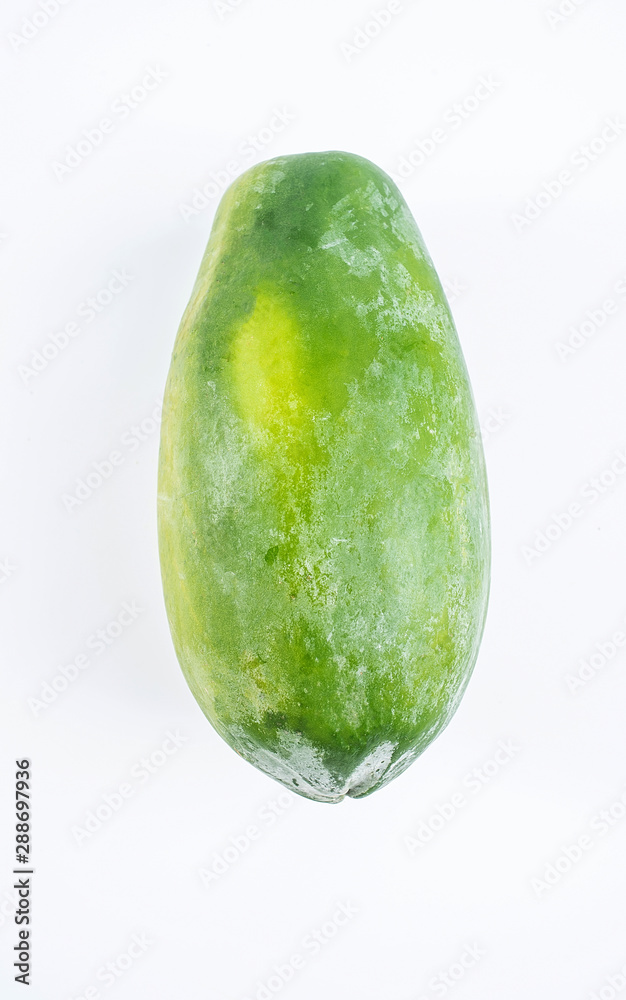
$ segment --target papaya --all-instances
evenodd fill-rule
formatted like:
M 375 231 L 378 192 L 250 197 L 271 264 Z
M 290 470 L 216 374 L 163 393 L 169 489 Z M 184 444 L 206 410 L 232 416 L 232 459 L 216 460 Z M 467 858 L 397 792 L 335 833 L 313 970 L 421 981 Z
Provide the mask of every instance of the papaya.
M 221 199 L 193 290 L 175 341 L 164 397 L 158 473 L 158 533 L 164 599 L 175 651 L 191 691 L 216 732 L 243 758 L 294 792 L 325 803 L 366 796 L 403 772 L 448 724 L 468 684 L 483 636 L 490 582 L 490 512 L 484 455 L 470 380 L 447 299 L 413 216 L 392 178 L 373 163 L 352 153 L 329 151 L 283 156 L 254 165 L 233 182 Z

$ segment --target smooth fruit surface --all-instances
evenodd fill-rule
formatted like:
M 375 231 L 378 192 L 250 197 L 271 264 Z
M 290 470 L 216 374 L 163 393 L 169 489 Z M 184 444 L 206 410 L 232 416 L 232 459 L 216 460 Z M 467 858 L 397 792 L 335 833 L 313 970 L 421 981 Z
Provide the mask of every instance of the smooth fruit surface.
M 223 195 L 190 301 L 176 338 L 164 400 L 159 465 L 159 543 L 166 608 L 176 652 L 189 686 L 212 725 L 239 754 L 295 792 L 324 802 L 366 795 L 402 772 L 450 721 L 470 678 L 483 632 L 489 591 L 490 537 L 487 483 L 479 426 L 466 367 L 445 295 L 412 215 L 392 179 L 368 160 L 341 151 L 285 156 L 259 164 L 240 176 Z

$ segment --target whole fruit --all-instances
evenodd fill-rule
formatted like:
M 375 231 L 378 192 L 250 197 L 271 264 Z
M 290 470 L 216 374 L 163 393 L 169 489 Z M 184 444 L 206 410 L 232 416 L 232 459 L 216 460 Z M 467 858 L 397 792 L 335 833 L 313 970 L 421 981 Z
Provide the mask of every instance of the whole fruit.
M 176 652 L 192 693 L 216 730 L 241 756 L 297 793 L 327 803 L 368 794 L 405 770 L 449 722 L 469 681 L 483 632 L 489 591 L 490 545 L 488 493 L 480 431 L 465 363 L 445 295 L 413 217 L 394 182 L 373 163 L 350 153 L 326 152 L 281 157 L 257 165 L 239 177 L 223 195 L 194 289 L 175 343 L 164 401 L 159 468 L 159 543 L 166 607 Z

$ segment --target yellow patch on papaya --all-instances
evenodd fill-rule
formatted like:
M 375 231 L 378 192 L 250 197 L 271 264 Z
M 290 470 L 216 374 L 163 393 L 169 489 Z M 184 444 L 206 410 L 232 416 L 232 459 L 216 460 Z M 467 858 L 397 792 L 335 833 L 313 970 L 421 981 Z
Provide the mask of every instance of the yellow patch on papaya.
M 233 380 L 237 408 L 241 418 L 259 431 L 270 431 L 273 436 L 301 429 L 307 407 L 302 385 L 303 355 L 300 326 L 297 321 L 275 296 L 263 291 L 258 293 L 252 315 L 238 328 L 232 343 L 231 357 Z

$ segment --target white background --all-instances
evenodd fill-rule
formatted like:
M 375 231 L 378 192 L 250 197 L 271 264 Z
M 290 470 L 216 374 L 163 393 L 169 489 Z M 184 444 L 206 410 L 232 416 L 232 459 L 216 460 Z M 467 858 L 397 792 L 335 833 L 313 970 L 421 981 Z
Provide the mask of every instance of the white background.
M 244 0 L 221 12 L 210 0 L 68 0 L 46 18 L 33 0 L 5 0 L 0 17 L 2 176 L 0 211 L 2 294 L 0 608 L 2 623 L 0 914 L 0 991 L 4 999 L 26 995 L 13 981 L 13 760 L 33 759 L 32 1000 L 72 1000 L 91 996 L 159 1000 L 316 1000 L 321 996 L 372 1000 L 608 998 L 626 988 L 626 932 L 624 649 L 605 644 L 626 628 L 626 467 L 616 456 L 626 448 L 624 375 L 626 370 L 626 123 L 625 10 L 618 0 L 567 1 L 557 19 L 558 0 L 405 0 L 376 37 L 375 8 L 358 0 Z M 184 209 L 215 174 L 281 154 L 338 148 L 366 156 L 395 175 L 410 152 L 415 165 L 400 182 L 450 297 L 485 434 L 493 519 L 492 596 L 481 653 L 464 701 L 448 729 L 403 776 L 365 800 L 329 806 L 290 796 L 234 754 L 214 733 L 187 689 L 170 641 L 160 585 L 155 516 L 158 430 L 151 416 L 162 396 L 173 342 L 210 230 L 217 197 L 190 215 Z M 101 654 L 89 636 L 115 622 L 125 601 L 143 610 Z M 86 500 L 68 503 L 78 486 L 114 450 L 124 459 Z M 108 115 L 114 127 L 75 167 L 60 169 L 69 152 Z M 123 783 L 131 796 L 88 836 L 79 831 Z M 127 283 L 90 323 L 85 301 L 107 287 L 116 269 Z M 163 79 L 123 118 L 117 101 L 138 86 L 150 68 Z M 89 665 L 43 708 L 42 693 L 82 653 Z M 298 952 L 305 962 L 286 982 L 272 977 Z M 517 748 L 495 774 L 491 762 L 501 740 Z M 420 146 L 439 126 L 446 136 L 429 156 L 420 156 Z M 174 754 L 159 753 L 169 730 L 186 739 Z M 135 935 L 150 943 L 134 962 L 123 958 Z M 593 655 L 596 667 L 574 691 L 569 681 Z M 562 854 L 585 835 L 588 848 L 575 863 Z M 340 902 L 357 911 L 342 927 L 332 921 Z M 326 924 L 316 955 L 303 941 Z M 615 123 L 611 142 L 593 141 L 609 120 Z M 101 978 L 109 961 L 120 973 L 110 987 Z M 276 108 L 292 120 L 271 134 Z M 586 323 L 573 351 L 557 349 Z M 467 775 L 486 767 L 480 792 Z M 72 340 L 60 333 L 73 321 L 79 328 Z M 250 824 L 261 834 L 245 849 Z M 250 136 L 262 148 L 246 157 Z M 602 495 L 587 484 L 603 476 Z M 561 516 L 574 503 L 578 518 Z

